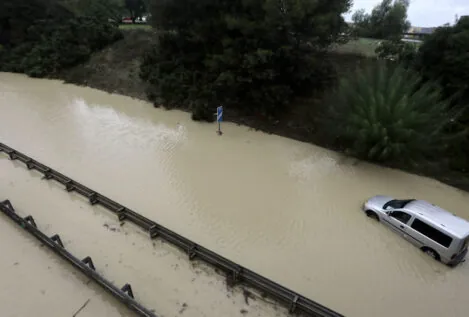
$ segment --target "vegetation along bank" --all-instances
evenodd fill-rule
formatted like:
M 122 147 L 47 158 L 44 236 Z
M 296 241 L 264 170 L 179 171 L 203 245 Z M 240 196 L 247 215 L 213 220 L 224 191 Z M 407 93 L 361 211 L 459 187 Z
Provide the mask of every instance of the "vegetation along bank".
M 407 19 L 408 0 L 384 0 L 369 14 L 359 10 L 353 15 L 353 24 L 346 24 L 342 16 L 351 8 L 351 0 L 311 1 L 307 0 L 291 1 L 256 0 L 251 1 L 135 0 L 8 0 L 0 2 L 0 71 L 24 73 L 36 77 L 59 78 L 70 82 L 151 101 L 154 105 L 190 111 L 194 120 L 213 121 L 214 108 L 221 104 L 225 106 L 227 119 L 248 126 L 338 150 L 358 158 L 430 176 L 464 189 L 469 189 L 468 123 L 469 119 L 469 56 L 461 52 L 469 52 L 469 18 L 462 18 L 453 26 L 440 27 L 419 45 L 400 41 L 410 24 Z M 119 25 L 123 16 L 137 22 L 144 14 L 151 25 Z

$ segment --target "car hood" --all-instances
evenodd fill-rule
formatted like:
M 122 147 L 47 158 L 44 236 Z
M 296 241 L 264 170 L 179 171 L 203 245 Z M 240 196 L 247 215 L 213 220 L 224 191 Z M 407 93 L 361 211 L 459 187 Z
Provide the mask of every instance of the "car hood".
M 366 202 L 366 206 L 369 208 L 379 209 L 383 209 L 383 205 L 391 200 L 395 199 L 394 198 L 389 196 L 379 195 L 378 195 L 371 198 Z

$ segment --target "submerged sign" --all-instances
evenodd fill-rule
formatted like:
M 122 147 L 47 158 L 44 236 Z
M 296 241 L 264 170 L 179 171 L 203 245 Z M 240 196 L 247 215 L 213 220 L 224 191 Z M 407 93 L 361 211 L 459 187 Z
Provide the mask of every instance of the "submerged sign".
M 217 122 L 222 122 L 223 120 L 223 106 L 219 106 L 218 108 L 217 106 Z
M 220 135 L 222 134 L 221 127 L 221 123 L 223 119 L 223 106 L 218 106 L 216 116 L 217 114 L 218 129 L 217 133 Z

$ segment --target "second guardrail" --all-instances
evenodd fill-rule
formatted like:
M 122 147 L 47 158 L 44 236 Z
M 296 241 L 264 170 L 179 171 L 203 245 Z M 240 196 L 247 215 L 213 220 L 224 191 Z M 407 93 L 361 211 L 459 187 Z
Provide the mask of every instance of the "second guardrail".
M 92 259 L 88 256 L 81 260 L 74 256 L 66 250 L 59 235 L 56 234 L 51 237 L 49 237 L 39 230 L 33 217 L 30 215 L 24 218 L 20 217 L 16 212 L 9 200 L 6 200 L 0 203 L 0 211 L 39 240 L 53 251 L 71 264 L 85 275 L 93 280 L 111 294 L 140 316 L 145 317 L 157 317 L 153 312 L 144 307 L 136 301 L 130 284 L 126 284 L 120 289 L 114 285 L 109 281 L 97 273 Z
M 178 234 L 99 193 L 47 166 L 16 150 L 0 142 L 0 152 L 5 152 L 11 160 L 18 160 L 24 163 L 29 170 L 36 170 L 43 174 L 45 180 L 54 180 L 64 185 L 67 192 L 75 192 L 83 196 L 88 198 L 91 205 L 101 205 L 117 215 L 120 221 L 128 220 L 147 231 L 151 239 L 159 237 L 174 245 L 187 253 L 190 260 L 198 259 L 219 269 L 226 273 L 228 285 L 233 285 L 237 283 L 242 283 L 255 289 L 262 291 L 264 295 L 269 296 L 288 306 L 290 312 L 302 312 L 310 316 L 321 317 L 342 317 L 344 316 L 277 283 L 233 262 L 210 250 Z

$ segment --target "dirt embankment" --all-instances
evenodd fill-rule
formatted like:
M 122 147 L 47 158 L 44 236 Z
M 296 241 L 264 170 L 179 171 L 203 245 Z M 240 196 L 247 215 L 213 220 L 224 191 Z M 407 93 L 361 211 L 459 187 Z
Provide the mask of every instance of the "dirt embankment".
M 68 83 L 91 87 L 109 92 L 146 100 L 146 83 L 140 79 L 139 75 L 141 59 L 145 51 L 151 47 L 154 42 L 155 37 L 151 29 L 136 29 L 132 30 L 123 30 L 124 38 L 94 55 L 85 63 L 63 71 L 56 76 Z

